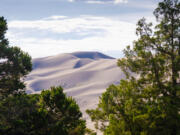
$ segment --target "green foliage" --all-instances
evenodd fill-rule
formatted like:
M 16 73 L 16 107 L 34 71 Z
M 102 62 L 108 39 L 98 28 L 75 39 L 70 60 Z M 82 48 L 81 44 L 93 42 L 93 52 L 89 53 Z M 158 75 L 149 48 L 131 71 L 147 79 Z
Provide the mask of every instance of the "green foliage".
M 44 91 L 40 94 L 35 94 L 27 95 L 24 91 L 25 86 L 23 81 L 23 77 L 29 73 L 32 69 L 31 57 L 26 53 L 22 51 L 17 47 L 10 47 L 8 41 L 5 37 L 5 35 L 7 28 L 6 20 L 2 17 L 0 17 L 0 135 L 84 135 L 86 130 L 85 122 L 82 118 L 82 114 L 80 111 L 79 107 L 76 103 L 75 100 L 70 97 L 68 97 L 63 93 L 63 89 L 60 87 L 54 87 L 49 90 Z
M 82 118 L 82 115 L 77 104 L 71 97 L 67 97 L 63 92 L 63 90 L 60 86 L 56 88 L 54 87 L 49 90 L 43 91 L 40 95 L 38 94 L 33 95 L 19 94 L 15 96 L 10 96 L 2 101 L 0 104 L 0 135 L 28 135 L 84 135 L 86 126 L 85 127 L 85 122 Z
M 47 122 L 48 131 L 45 132 L 48 134 L 55 135 L 59 134 L 64 135 L 71 134 L 69 135 L 74 135 L 78 134 L 79 135 L 83 135 L 85 131 L 85 121 L 81 119 L 82 115 L 82 114 L 79 109 L 79 107 L 76 103 L 75 100 L 70 97 L 68 97 L 63 93 L 63 89 L 60 87 L 54 88 L 56 87 L 52 87 L 51 90 L 42 91 L 40 98 L 40 101 L 41 111 L 46 113 L 47 120 L 46 124 Z
M 38 135 L 40 134 L 40 130 L 44 124 L 44 120 L 42 114 L 38 111 L 38 107 L 37 103 L 38 99 L 38 95 L 30 95 L 21 94 L 14 96 L 10 96 L 4 100 L 0 102 L 0 120 L 1 118 L 0 125 L 0 135 L 17 135 L 15 134 L 22 135 Z
M 147 23 L 143 17 L 137 24 L 136 34 L 139 36 L 138 40 L 134 42 L 133 49 L 129 46 L 124 50 L 125 58 L 118 60 L 118 64 L 125 74 L 126 74 L 127 80 L 121 80 L 120 84 L 116 86 L 114 85 L 110 86 L 102 96 L 100 99 L 98 107 L 94 110 L 87 110 L 87 112 L 91 117 L 92 120 L 96 122 L 96 127 L 102 130 L 107 135 L 176 135 L 180 134 L 180 94 L 180 30 L 179 32 L 180 24 L 180 2 L 177 0 L 165 0 L 160 2 L 158 8 L 154 11 L 154 15 L 156 16 L 158 24 L 156 26 L 154 32 L 152 29 L 152 23 Z
M 4 98 L 2 97 L 6 97 L 10 94 L 14 94 L 23 91 L 23 90 L 25 87 L 25 86 L 22 80 L 24 76 L 28 74 L 32 69 L 31 57 L 26 53 L 25 53 L 19 49 L 21 48 L 15 47 L 10 47 L 9 44 L 8 40 L 5 38 L 5 34 L 7 29 L 7 25 L 6 20 L 2 17 L 0 17 L 0 99 Z
M 86 131 L 86 135 L 97 135 L 97 133 L 96 132 L 92 130 L 87 128 Z

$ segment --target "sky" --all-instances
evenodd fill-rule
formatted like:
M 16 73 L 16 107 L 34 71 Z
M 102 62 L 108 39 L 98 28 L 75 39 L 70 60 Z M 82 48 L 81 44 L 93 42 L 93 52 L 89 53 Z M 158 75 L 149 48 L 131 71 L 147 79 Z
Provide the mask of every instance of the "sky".
M 157 5 L 160 0 L 1 0 L 0 9 L 0 16 L 4 16 L 8 23 L 8 30 L 6 35 L 9 40 L 11 46 L 18 46 L 23 50 L 29 53 L 33 58 L 50 56 L 62 53 L 69 53 L 77 51 L 98 51 L 106 54 L 116 58 L 119 58 L 123 56 L 123 49 L 128 45 L 132 45 L 133 41 L 137 39 L 135 32 L 136 26 L 137 21 L 143 17 L 145 17 L 148 21 L 155 22 L 155 19 L 153 15 L 153 12 Z

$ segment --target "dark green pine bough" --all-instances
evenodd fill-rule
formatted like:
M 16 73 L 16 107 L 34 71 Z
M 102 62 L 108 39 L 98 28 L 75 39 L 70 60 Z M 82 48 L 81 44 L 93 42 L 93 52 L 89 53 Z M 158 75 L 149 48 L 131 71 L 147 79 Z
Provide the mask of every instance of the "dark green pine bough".
M 26 53 L 22 51 L 17 47 L 10 47 L 8 41 L 5 37 L 7 26 L 6 20 L 2 17 L 0 17 L 0 135 L 85 135 L 85 122 L 82 118 L 82 114 L 80 111 L 79 107 L 76 103 L 75 100 L 70 97 L 68 97 L 63 93 L 63 89 L 60 87 L 52 87 L 50 90 L 42 91 L 41 94 L 33 94 L 27 95 L 24 90 L 25 86 L 23 81 L 23 77 L 29 73 L 32 69 L 31 57 Z
M 119 85 L 111 85 L 101 97 L 100 96 L 98 107 L 93 110 L 87 110 L 87 112 L 90 116 L 92 120 L 96 122 L 95 127 L 102 130 L 105 135 L 180 135 L 180 0 L 165 0 L 160 2 L 154 13 L 158 23 L 155 27 L 155 30 L 152 30 L 152 23 L 147 23 L 143 17 L 137 24 L 136 34 L 138 35 L 138 40 L 134 42 L 132 49 L 129 45 L 124 51 L 125 58 L 118 60 L 118 65 L 126 75 L 127 79 L 121 81 Z
M 0 100 L 7 96 L 11 94 L 15 94 L 21 92 L 23 92 L 23 90 L 25 87 L 24 82 L 23 84 L 22 77 L 23 77 L 29 73 L 32 69 L 31 57 L 26 53 L 25 53 L 19 49 L 21 48 L 15 47 L 10 47 L 9 44 L 8 40 L 5 38 L 5 34 L 7 30 L 7 25 L 6 20 L 2 17 L 0 17 Z

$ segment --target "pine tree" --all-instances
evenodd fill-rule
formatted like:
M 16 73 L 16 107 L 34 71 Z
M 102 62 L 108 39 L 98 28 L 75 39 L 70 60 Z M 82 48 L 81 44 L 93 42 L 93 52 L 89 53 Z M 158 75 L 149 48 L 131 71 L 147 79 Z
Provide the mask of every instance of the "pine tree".
M 82 118 L 82 114 L 80 111 L 79 107 L 76 103 L 75 100 L 63 93 L 63 89 L 60 87 L 54 87 L 49 90 L 44 91 L 40 94 L 26 94 L 24 90 L 25 86 L 23 80 L 23 79 L 32 69 L 31 57 L 26 53 L 22 51 L 17 47 L 10 47 L 8 41 L 5 37 L 7 26 L 6 20 L 2 17 L 0 17 L 0 135 L 61 135 L 84 135 L 86 126 L 85 127 L 85 122 Z
M 133 49 L 129 46 L 124 50 L 125 58 L 119 60 L 118 65 L 124 72 L 126 74 L 127 80 L 122 80 L 119 86 L 110 86 L 100 99 L 98 107 L 94 110 L 89 110 L 87 111 L 93 120 L 97 122 L 101 122 L 101 129 L 108 135 L 120 135 L 118 134 L 127 135 L 180 135 L 180 113 L 179 115 L 180 108 L 180 2 L 177 0 L 165 0 L 159 3 L 158 8 L 153 11 L 158 23 L 153 31 L 152 28 L 152 23 L 146 23 L 145 17 L 138 22 L 136 32 L 138 40 L 134 42 Z
M 70 97 L 67 97 L 64 93 L 61 87 L 54 87 L 50 89 L 42 91 L 41 94 L 29 94 L 31 95 L 23 94 L 18 94 L 14 96 L 10 96 L 4 100 L 0 102 L 0 135 L 84 135 L 86 127 L 85 124 L 85 120 L 82 119 L 82 114 L 80 111 L 79 107 L 75 101 L 75 100 Z
M 82 114 L 79 107 L 74 99 L 71 98 L 73 97 L 67 97 L 65 93 L 63 91 L 62 87 L 52 87 L 50 90 L 42 91 L 40 97 L 40 104 L 41 112 L 45 113 L 45 118 L 46 128 L 44 128 L 44 134 L 47 135 L 84 135 L 86 126 L 85 127 L 85 122 L 82 118 Z
M 23 90 L 25 87 L 24 83 L 23 82 L 23 77 L 29 73 L 32 69 L 31 57 L 26 53 L 22 52 L 20 48 L 16 47 L 10 47 L 9 44 L 8 40 L 5 37 L 5 36 L 7 29 L 7 24 L 5 19 L 3 18 L 5 17 L 0 17 L 0 99 L 9 95 L 17 93 L 23 91 Z

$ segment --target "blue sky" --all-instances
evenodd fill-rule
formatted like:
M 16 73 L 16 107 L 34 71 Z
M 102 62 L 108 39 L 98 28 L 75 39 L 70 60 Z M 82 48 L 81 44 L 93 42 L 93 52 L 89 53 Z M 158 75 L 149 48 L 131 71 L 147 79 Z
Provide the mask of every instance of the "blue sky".
M 61 53 L 67 53 L 77 51 L 99 51 L 112 56 L 117 57 L 122 57 L 122 51 L 127 45 L 131 45 L 133 40 L 137 39 L 135 33 L 136 23 L 141 17 L 146 17 L 148 21 L 156 22 L 153 16 L 153 11 L 157 6 L 158 0 L 1 0 L 0 9 L 0 15 L 5 17 L 7 19 L 9 28 L 7 35 L 11 45 L 15 45 L 21 47 L 25 51 L 29 53 L 33 58 L 54 55 Z

